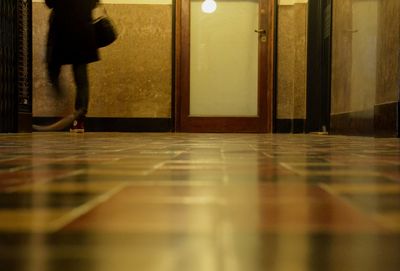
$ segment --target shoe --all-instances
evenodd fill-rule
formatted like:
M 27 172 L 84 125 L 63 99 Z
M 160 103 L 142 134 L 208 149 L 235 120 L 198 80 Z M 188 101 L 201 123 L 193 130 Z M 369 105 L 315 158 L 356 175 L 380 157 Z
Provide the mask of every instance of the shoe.
M 84 121 L 79 119 L 78 120 L 74 120 L 74 121 L 71 128 L 70 127 L 70 132 L 80 133 L 84 133 Z

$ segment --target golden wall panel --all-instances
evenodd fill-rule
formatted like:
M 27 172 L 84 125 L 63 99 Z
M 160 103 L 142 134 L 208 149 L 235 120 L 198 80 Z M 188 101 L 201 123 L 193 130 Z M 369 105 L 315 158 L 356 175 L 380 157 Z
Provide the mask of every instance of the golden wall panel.
M 295 67 L 294 63 L 295 51 L 294 47 L 295 45 L 294 36 L 295 31 L 294 24 L 294 9 L 290 6 L 280 6 L 278 17 L 280 18 L 278 22 L 278 44 L 277 69 L 278 73 L 277 78 L 277 119 L 290 119 L 293 115 L 293 100 L 294 78 L 293 78 Z
M 101 61 L 90 64 L 90 85 L 91 97 L 88 116 L 97 117 L 148 117 L 163 118 L 171 116 L 172 41 L 172 5 L 147 5 L 107 4 L 106 8 L 108 13 L 113 20 L 119 33 L 118 39 L 114 44 L 100 50 Z M 56 116 L 63 115 L 73 107 L 74 87 L 72 83 L 70 68 L 66 66 L 63 71 L 64 82 L 67 93 L 64 99 L 55 99 L 47 80 L 45 65 L 44 61 L 46 36 L 48 26 L 47 21 L 49 11 L 43 3 L 33 3 L 33 112 L 34 116 Z
M 294 4 L 296 5 L 279 6 L 278 39 L 278 66 L 277 115 L 278 119 L 304 119 L 306 115 L 306 71 L 307 49 L 306 44 L 307 34 L 307 4 Z
M 296 29 L 295 38 L 295 69 L 294 78 L 295 82 L 294 87 L 294 117 L 298 119 L 306 119 L 306 89 L 307 79 L 306 81 L 307 73 L 307 24 L 308 10 L 306 4 L 295 4 L 295 25 Z

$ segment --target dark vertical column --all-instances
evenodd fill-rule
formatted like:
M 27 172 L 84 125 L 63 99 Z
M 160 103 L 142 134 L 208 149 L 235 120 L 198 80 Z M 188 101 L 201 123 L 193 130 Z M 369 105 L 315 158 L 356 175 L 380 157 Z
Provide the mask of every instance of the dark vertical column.
M 332 71 L 331 67 L 332 37 L 332 0 L 323 1 L 322 8 L 323 8 L 322 19 L 323 24 L 322 25 L 322 73 L 321 106 L 321 126 L 323 130 L 329 131 L 330 127 L 331 101 L 331 75 Z
M 15 32 L 16 34 L 16 20 L 17 16 L 16 9 L 16 0 L 0 0 L 0 29 L 1 27 L 0 36 L 0 97 L 0 132 L 16 132 L 16 128 L 17 120 L 16 115 L 17 109 L 15 100 L 16 86 L 16 53 L 15 55 L 17 42 Z
M 32 102 L 31 95 L 32 91 L 31 62 L 31 50 L 32 46 L 31 37 L 31 0 L 1 0 L 0 3 L 0 98 L 0 132 L 11 132 L 26 131 L 30 130 L 31 125 L 26 116 L 31 116 L 32 108 Z M 21 125 L 23 121 L 26 125 Z
M 329 130 L 330 116 L 330 95 L 331 73 L 331 14 L 332 10 L 331 5 L 331 0 L 310 0 L 308 4 L 309 5 L 308 16 L 308 60 L 307 69 L 307 95 L 306 132 L 325 131 Z

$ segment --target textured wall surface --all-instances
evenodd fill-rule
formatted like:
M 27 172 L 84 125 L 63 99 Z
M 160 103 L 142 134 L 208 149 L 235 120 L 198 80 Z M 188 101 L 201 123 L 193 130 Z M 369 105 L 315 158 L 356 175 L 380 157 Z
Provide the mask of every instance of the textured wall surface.
M 375 105 L 397 101 L 399 96 L 399 79 L 400 73 L 399 69 L 400 19 L 400 0 L 377 1 L 343 0 L 342 2 L 334 1 L 333 18 L 332 87 L 332 114 L 372 110 Z
M 90 84 L 91 98 L 88 116 L 99 117 L 170 117 L 171 113 L 172 43 L 172 5 L 148 5 L 110 4 L 106 6 L 108 13 L 113 20 L 119 32 L 119 38 L 114 44 L 100 50 L 101 61 L 90 65 Z M 34 85 L 33 94 L 33 116 L 57 116 L 64 115 L 71 110 L 73 106 L 74 88 L 71 77 L 70 67 L 65 66 L 63 72 L 66 94 L 64 99 L 55 99 L 47 80 L 44 58 L 45 54 L 45 45 L 48 25 L 47 20 L 49 11 L 43 3 L 34 3 L 33 8 L 33 79 Z
M 171 5 L 149 5 L 107 4 L 107 11 L 113 19 L 120 33 L 118 41 L 110 46 L 100 50 L 102 61 L 90 65 L 91 97 L 89 116 L 98 117 L 169 117 L 171 113 L 171 69 L 172 9 Z M 278 118 L 288 119 L 295 118 L 305 118 L 306 106 L 306 36 L 307 4 L 297 4 L 279 7 L 278 82 Z M 33 11 L 34 77 L 34 91 L 33 112 L 34 116 L 57 116 L 66 114 L 73 107 L 74 87 L 72 83 L 70 68 L 65 66 L 63 73 L 67 94 L 65 99 L 55 99 L 47 82 L 44 60 L 47 29 L 47 21 L 49 10 L 41 3 L 34 3 Z
M 378 37 L 378 54 L 377 85 L 376 103 L 380 104 L 399 100 L 400 88 L 399 83 L 400 85 L 400 0 L 386 0 L 384 1 L 379 1 L 378 18 L 378 30 L 379 28 Z
M 307 46 L 306 42 L 307 36 L 307 4 L 294 4 L 296 5 L 279 6 L 278 39 L 277 57 L 278 61 L 277 103 L 277 115 L 278 119 L 305 119 L 306 113 L 306 72 Z
M 352 4 L 351 0 L 343 0 L 339 4 L 337 0 L 333 2 L 332 45 L 332 72 L 331 105 L 331 112 L 334 113 L 347 112 L 350 108 L 349 97 L 351 90 L 351 71 L 352 67 L 351 63 L 352 55 L 352 31 L 344 31 L 353 29 L 352 22 Z
M 396 0 L 381 1 L 377 0 L 343 0 L 342 2 L 334 1 L 333 18 L 332 87 L 332 101 L 331 128 L 334 133 L 385 136 L 399 136 L 398 113 L 400 86 L 400 1 Z

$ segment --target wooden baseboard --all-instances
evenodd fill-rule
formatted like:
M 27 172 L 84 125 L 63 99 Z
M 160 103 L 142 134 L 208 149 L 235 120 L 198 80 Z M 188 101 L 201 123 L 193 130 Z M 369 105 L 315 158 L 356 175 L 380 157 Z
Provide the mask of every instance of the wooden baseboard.
M 380 137 L 399 137 L 399 114 L 400 102 L 393 102 L 391 103 L 376 105 L 374 108 L 374 126 L 375 136 Z
M 352 135 L 386 137 L 399 137 L 399 110 L 400 102 L 393 102 L 374 106 L 375 107 L 368 110 L 331 115 L 331 127 L 330 132 L 331 134 Z

